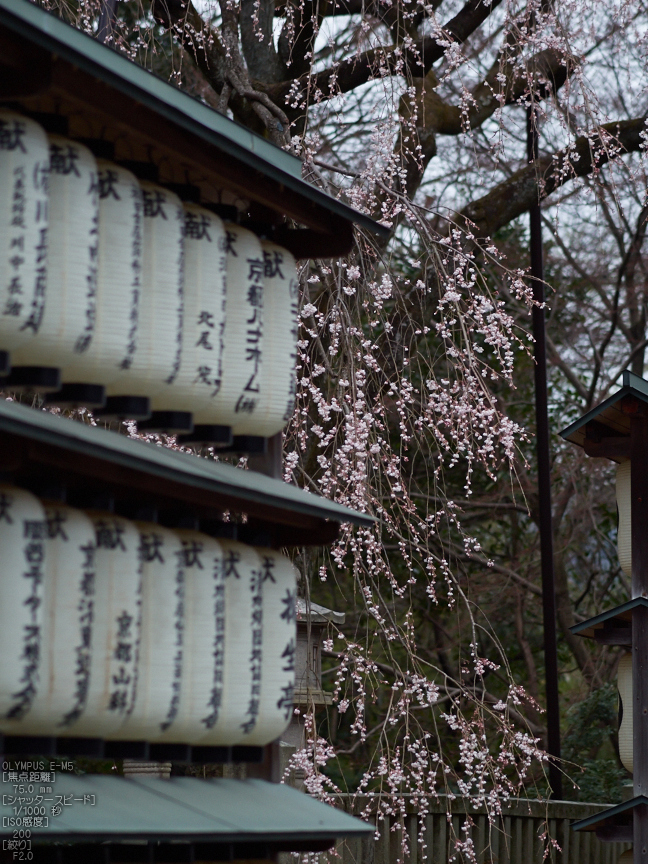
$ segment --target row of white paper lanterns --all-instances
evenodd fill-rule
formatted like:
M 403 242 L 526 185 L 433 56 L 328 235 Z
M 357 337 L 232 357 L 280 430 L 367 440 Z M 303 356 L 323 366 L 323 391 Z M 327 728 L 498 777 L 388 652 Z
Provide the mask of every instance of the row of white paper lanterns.
M 58 503 L 42 502 L 29 492 L 9 485 L 0 487 L 0 543 L 4 569 L 0 585 L 0 729 L 4 734 L 91 737 L 214 746 L 265 745 L 279 736 L 290 722 L 294 682 L 296 573 L 289 559 L 273 550 L 250 547 L 236 541 L 216 539 L 194 530 L 170 530 L 153 523 L 133 522 L 107 512 L 83 512 Z
M 294 398 L 298 282 L 294 258 L 288 251 L 236 224 L 224 222 L 206 207 L 182 202 L 172 191 L 154 183 L 140 181 L 124 167 L 95 157 L 85 145 L 57 135 L 49 135 L 32 119 L 2 109 L 0 119 L 5 132 L 0 150 L 0 231 L 4 248 L 0 261 L 0 349 L 10 352 L 12 367 L 59 367 L 63 383 L 104 385 L 108 395 L 149 397 L 153 411 L 192 411 L 195 424 L 231 426 L 234 435 L 271 436 L 281 430 L 291 415 Z

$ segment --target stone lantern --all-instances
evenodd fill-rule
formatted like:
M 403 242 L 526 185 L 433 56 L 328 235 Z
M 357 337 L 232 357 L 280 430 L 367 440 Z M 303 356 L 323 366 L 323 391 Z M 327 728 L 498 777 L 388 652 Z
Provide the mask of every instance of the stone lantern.
M 290 725 L 281 737 L 280 746 L 282 775 L 292 755 L 297 751 L 304 748 L 306 741 L 304 714 L 314 713 L 323 707 L 331 704 L 333 695 L 323 690 L 321 676 L 321 662 L 324 639 L 330 622 L 339 625 L 344 624 L 345 614 L 331 610 L 314 603 L 307 604 L 305 599 L 297 598 L 297 639 L 295 659 L 295 679 L 294 708 L 300 713 L 294 713 Z M 303 787 L 303 771 L 296 769 L 288 782 L 299 789 Z

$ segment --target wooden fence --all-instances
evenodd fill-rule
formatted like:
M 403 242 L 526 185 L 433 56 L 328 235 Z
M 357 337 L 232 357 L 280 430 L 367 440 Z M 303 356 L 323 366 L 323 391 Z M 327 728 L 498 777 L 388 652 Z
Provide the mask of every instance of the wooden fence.
M 447 802 L 444 795 L 438 801 L 430 800 L 427 814 L 422 821 L 408 805 L 404 816 L 389 816 L 377 821 L 379 839 L 348 841 L 338 845 L 339 864 L 429 864 L 466 864 L 474 859 L 457 849 L 456 841 L 472 841 L 476 860 L 481 864 L 542 864 L 550 861 L 556 864 L 616 864 L 623 851 L 630 847 L 626 844 L 600 842 L 593 832 L 573 832 L 572 823 L 604 810 L 606 805 L 568 802 L 543 802 L 521 799 L 512 800 L 494 824 L 490 826 L 485 811 L 468 809 L 458 801 Z M 372 802 L 370 798 L 342 795 L 339 805 L 357 816 Z M 559 844 L 561 851 L 554 849 L 543 859 L 546 842 L 541 838 L 544 831 Z M 403 832 L 406 832 L 408 852 L 403 857 Z M 472 824 L 464 831 L 467 818 Z

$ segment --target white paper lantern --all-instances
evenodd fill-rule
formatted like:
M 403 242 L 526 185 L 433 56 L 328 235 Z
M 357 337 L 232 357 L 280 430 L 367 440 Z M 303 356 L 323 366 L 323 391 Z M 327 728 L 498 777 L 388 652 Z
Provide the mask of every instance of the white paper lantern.
M 622 710 L 622 721 L 618 731 L 619 753 L 621 762 L 632 775 L 633 771 L 633 712 L 632 657 L 631 653 L 625 653 L 620 660 L 618 670 L 618 689 Z
M 136 700 L 137 680 L 137 663 L 141 621 L 141 570 L 139 552 L 139 533 L 134 523 L 107 512 L 89 511 L 89 516 L 95 528 L 95 607 L 97 611 L 93 627 L 93 646 L 86 708 L 79 721 L 69 727 L 69 733 L 74 736 L 105 737 L 118 730 L 132 710 Z
M 632 573 L 632 548 L 631 525 L 631 465 L 630 460 L 617 465 L 616 478 L 616 496 L 618 512 L 618 531 L 617 540 L 619 563 L 624 573 L 631 579 Z
M 180 370 L 172 384 L 152 398 L 151 406 L 155 410 L 176 410 L 192 412 L 212 411 L 212 403 L 221 386 L 225 320 L 226 236 L 222 221 L 217 215 L 195 204 L 184 203 L 184 310 L 182 334 L 182 349 Z
M 0 580 L 0 704 L 0 730 L 9 731 L 27 715 L 33 703 L 39 685 L 43 611 L 42 603 L 43 591 L 42 586 L 46 551 L 45 542 L 45 512 L 39 500 L 30 493 L 8 485 L 0 485 L 0 549 L 2 556 L 2 576 Z
M 235 224 L 226 222 L 224 226 L 225 234 L 224 244 L 227 258 L 224 344 L 222 366 L 222 383 L 215 393 L 210 408 L 200 408 L 194 411 L 194 423 L 202 425 L 212 424 L 233 426 L 244 418 L 252 417 L 255 413 L 261 393 L 261 383 L 264 337 L 263 307 L 264 299 L 264 260 L 260 241 L 253 233 Z
M 151 740 L 172 729 L 180 708 L 184 645 L 185 593 L 182 540 L 174 532 L 152 523 L 136 522 L 140 537 L 140 555 L 142 570 L 141 623 L 138 658 L 137 693 L 132 710 L 119 730 L 108 738 L 126 740 Z
M 258 588 L 261 569 L 261 559 L 253 548 L 232 540 L 221 540 L 222 556 L 222 576 L 224 587 L 225 611 L 225 629 L 222 691 L 219 705 L 210 704 L 210 710 L 203 714 L 202 722 L 206 733 L 197 743 L 207 746 L 226 746 L 238 744 L 243 738 L 249 721 L 257 709 L 252 703 L 258 701 L 260 690 L 260 681 L 254 676 L 260 672 L 261 648 L 263 633 L 262 601 Z
M 0 350 L 9 351 L 29 342 L 40 327 L 45 300 L 47 279 L 48 211 L 47 185 L 49 169 L 49 145 L 46 133 L 38 123 L 13 112 L 0 108 Z
M 46 503 L 45 508 L 47 532 L 45 542 L 46 552 L 43 585 L 43 617 L 40 674 L 38 692 L 18 734 L 60 736 L 81 717 L 86 706 L 93 648 L 93 625 L 96 617 L 103 614 L 95 605 L 95 529 L 89 518 L 82 512 L 63 505 Z
M 296 364 L 297 348 L 299 284 L 295 260 L 288 251 L 268 241 L 262 241 L 264 260 L 263 327 L 263 350 L 259 399 L 255 411 L 248 416 L 240 418 L 233 426 L 233 434 L 270 437 L 281 431 L 292 416 L 296 391 Z
M 12 353 L 12 367 L 63 367 L 86 354 L 94 335 L 96 311 L 98 233 L 98 193 L 96 160 L 87 147 L 59 135 L 49 135 L 50 158 L 47 299 L 39 329 L 33 339 Z
M 262 609 L 261 657 L 259 661 L 254 644 L 250 664 L 253 670 L 252 681 L 253 688 L 260 673 L 260 692 L 252 694 L 245 723 L 246 733 L 240 744 L 245 745 L 263 746 L 278 738 L 285 730 L 292 716 L 295 679 L 297 573 L 290 560 L 272 549 L 256 548 L 261 564 L 254 597 L 259 602 L 256 595 L 260 594 L 261 606 L 253 606 L 253 618 L 251 625 L 253 636 L 260 629 L 257 612 L 258 607 Z
M 97 160 L 99 200 L 98 221 L 98 247 L 96 293 L 96 317 L 93 337 L 86 351 L 69 359 L 62 369 L 63 383 L 87 383 L 103 385 L 111 384 L 132 367 L 137 345 L 142 266 L 142 240 L 143 218 L 142 192 L 139 182 L 131 172 L 109 161 Z
M 158 185 L 147 181 L 141 181 L 143 200 L 143 252 L 137 347 L 131 364 L 116 381 L 107 387 L 108 396 L 135 396 L 152 397 L 160 394 L 174 383 L 180 370 L 182 342 L 183 306 L 183 243 L 184 209 L 178 196 Z
M 180 670 L 180 701 L 172 725 L 149 740 L 160 742 L 194 743 L 206 733 L 202 720 L 212 711 L 210 706 L 219 688 L 224 652 L 224 594 L 222 570 L 223 553 L 218 541 L 198 531 L 183 529 L 175 532 L 181 548 L 180 559 L 184 574 L 184 609 L 183 658 Z

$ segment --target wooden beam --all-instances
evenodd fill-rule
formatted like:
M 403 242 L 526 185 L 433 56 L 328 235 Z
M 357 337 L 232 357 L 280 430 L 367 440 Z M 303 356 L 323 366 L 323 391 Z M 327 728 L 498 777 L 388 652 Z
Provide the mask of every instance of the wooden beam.
M 630 458 L 630 438 L 626 436 L 624 437 L 609 437 L 603 438 L 599 441 L 593 441 L 586 438 L 583 445 L 586 454 L 591 457 L 597 457 L 606 458 L 615 461 L 622 460 L 626 460 Z
M 629 625 L 628 627 L 613 627 L 596 630 L 594 634 L 594 639 L 598 644 L 607 645 L 614 645 L 630 647 L 632 643 L 632 629 Z
M 631 823 L 626 825 L 608 825 L 598 826 L 595 831 L 597 839 L 604 842 L 629 843 L 633 843 L 633 828 Z

